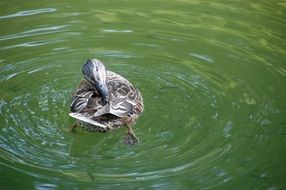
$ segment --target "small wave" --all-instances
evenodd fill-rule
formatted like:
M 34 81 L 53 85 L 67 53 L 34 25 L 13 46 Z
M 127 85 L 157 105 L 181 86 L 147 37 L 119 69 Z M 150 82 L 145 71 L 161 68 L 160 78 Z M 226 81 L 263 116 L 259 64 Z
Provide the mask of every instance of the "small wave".
M 32 15 L 46 13 L 54 12 L 58 9 L 52 8 L 43 8 L 41 9 L 27 10 L 18 12 L 13 14 L 6 15 L 0 16 L 0 19 L 4 19 L 17 17 L 30 16 Z
M 22 32 L 14 34 L 7 35 L 3 36 L 0 36 L 0 41 L 8 40 L 13 39 L 21 38 L 26 37 L 36 36 L 39 35 L 50 34 L 62 31 L 62 29 L 67 27 L 67 25 L 62 25 L 60 26 L 54 26 L 42 28 L 38 28 Z
M 132 30 L 123 30 L 109 29 L 105 29 L 103 30 L 102 31 L 102 32 L 115 33 L 131 33 L 134 31 Z

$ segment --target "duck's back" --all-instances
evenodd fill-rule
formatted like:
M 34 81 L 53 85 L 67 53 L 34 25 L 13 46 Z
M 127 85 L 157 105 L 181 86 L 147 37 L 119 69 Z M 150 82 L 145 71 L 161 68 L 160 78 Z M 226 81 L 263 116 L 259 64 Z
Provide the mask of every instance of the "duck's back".
M 107 85 L 110 93 L 109 95 L 111 99 L 112 103 L 121 100 L 125 100 L 131 103 L 134 107 L 133 111 L 138 115 L 142 112 L 144 108 L 143 103 L 143 99 L 139 90 L 132 85 L 128 80 L 124 78 L 120 75 L 111 71 L 107 71 Z

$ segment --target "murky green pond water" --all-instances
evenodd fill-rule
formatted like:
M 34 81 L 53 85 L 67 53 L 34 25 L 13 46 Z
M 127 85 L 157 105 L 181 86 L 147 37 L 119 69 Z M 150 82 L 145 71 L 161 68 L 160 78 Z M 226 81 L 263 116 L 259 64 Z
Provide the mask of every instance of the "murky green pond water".
M 211 1 L 185 0 L 133 1 L 129 0 L 65 1 L 37 1 L 31 2 L 14 0 L 0 3 L 0 147 L 0 189 L 169 189 L 286 189 L 286 21 L 286 1 L 230 1 L 225 0 Z M 108 134 L 92 134 L 79 130 L 73 134 L 65 131 L 74 121 L 68 116 L 70 96 L 82 77 L 81 67 L 85 59 L 97 57 L 106 63 L 107 68 L 126 77 L 140 89 L 144 97 L 145 111 L 134 128 L 142 143 L 137 146 L 127 146 L 121 142 L 126 129 L 121 129 Z

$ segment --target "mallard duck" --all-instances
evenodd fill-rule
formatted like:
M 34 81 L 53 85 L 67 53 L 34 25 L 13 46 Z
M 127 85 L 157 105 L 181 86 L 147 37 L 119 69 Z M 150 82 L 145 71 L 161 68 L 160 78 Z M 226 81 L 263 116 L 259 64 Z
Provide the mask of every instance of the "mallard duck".
M 128 130 L 123 141 L 128 144 L 138 144 L 139 140 L 136 136 L 132 128 L 138 117 L 143 111 L 144 107 L 143 103 L 143 99 L 140 92 L 126 79 L 120 75 L 106 69 L 103 63 L 97 59 L 91 59 L 86 61 L 82 68 L 84 79 L 80 82 L 78 87 L 72 95 L 71 102 L 71 111 L 70 116 L 76 119 L 75 124 L 71 127 L 72 132 L 78 126 L 90 132 L 108 132 L 121 127 L 127 126 Z

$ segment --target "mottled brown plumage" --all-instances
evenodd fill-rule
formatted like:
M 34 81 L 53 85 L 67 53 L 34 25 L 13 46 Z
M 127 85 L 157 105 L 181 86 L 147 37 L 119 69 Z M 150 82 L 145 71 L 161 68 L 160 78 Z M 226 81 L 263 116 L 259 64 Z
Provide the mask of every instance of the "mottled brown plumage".
M 106 71 L 105 83 L 108 89 L 108 94 L 105 98 L 101 96 L 96 86 L 86 79 L 83 79 L 74 93 L 73 93 L 71 101 L 71 113 L 69 115 L 77 119 L 77 126 L 91 132 L 104 132 L 111 131 L 114 129 L 127 126 L 129 136 L 125 137 L 125 142 L 131 144 L 135 144 L 139 142 L 134 133 L 131 127 L 135 124 L 137 118 L 142 113 L 144 108 L 143 103 L 143 99 L 140 92 L 126 79 L 122 77 L 122 76 L 111 71 L 105 70 L 104 65 L 101 73 Z M 102 64 L 99 60 L 93 59 L 93 65 Z M 98 70 L 95 70 L 94 79 L 96 77 Z M 95 66 L 92 68 L 96 69 L 99 68 Z

